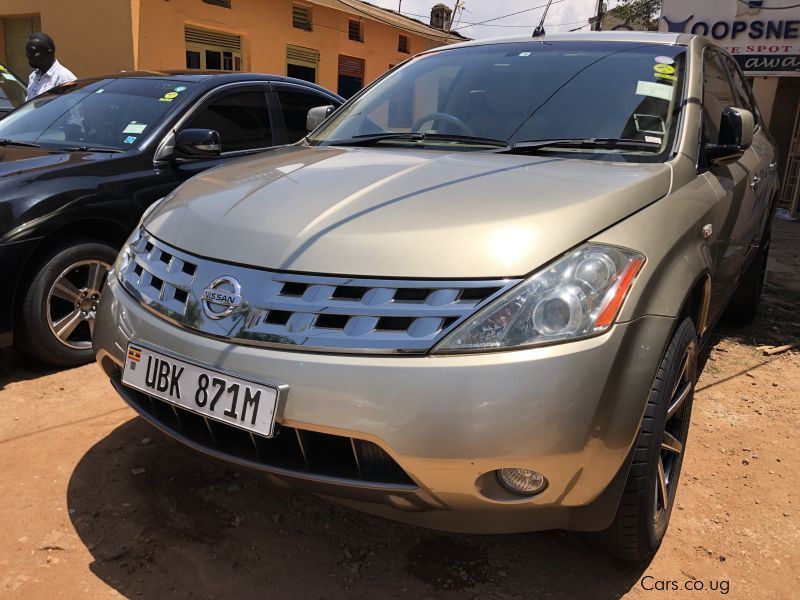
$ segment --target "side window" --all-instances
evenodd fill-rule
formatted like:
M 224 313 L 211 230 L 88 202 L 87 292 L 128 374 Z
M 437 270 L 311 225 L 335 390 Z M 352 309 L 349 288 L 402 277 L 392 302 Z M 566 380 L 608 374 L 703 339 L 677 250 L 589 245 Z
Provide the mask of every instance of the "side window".
M 707 51 L 704 62 L 704 84 L 703 107 L 704 111 L 703 126 L 703 132 L 705 140 L 710 143 L 718 143 L 721 119 L 724 108 L 737 105 L 726 71 L 717 52 Z
M 278 89 L 277 93 L 286 127 L 288 142 L 293 143 L 307 135 L 306 124 L 307 113 L 311 108 L 333 104 L 339 105 L 328 97 L 308 91 L 283 89 Z
M 741 72 L 733 60 L 726 57 L 726 61 L 728 65 L 734 89 L 737 99 L 737 106 L 753 112 L 754 117 L 758 118 L 757 112 L 755 111 L 751 100 L 751 96 L 749 86 L 743 78 Z
M 228 94 L 213 100 L 193 116 L 184 127 L 214 129 L 220 134 L 222 145 L 222 152 L 227 152 L 265 148 L 273 145 L 267 101 L 264 91 L 253 90 Z

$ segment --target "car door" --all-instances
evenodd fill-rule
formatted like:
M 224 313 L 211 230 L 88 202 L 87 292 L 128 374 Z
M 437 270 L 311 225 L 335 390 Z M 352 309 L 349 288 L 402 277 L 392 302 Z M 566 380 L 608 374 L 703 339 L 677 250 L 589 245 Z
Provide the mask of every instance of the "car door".
M 753 174 L 758 170 L 759 158 L 752 149 L 748 149 L 740 159 L 734 163 L 725 165 L 701 165 L 705 170 L 704 175 L 717 198 L 716 222 L 712 224 L 716 234 L 716 242 L 713 247 L 712 305 L 710 309 L 711 323 L 717 319 L 724 308 L 728 298 L 735 288 L 742 268 L 747 258 L 754 236 L 752 220 L 755 202 L 755 194 L 751 186 Z M 704 56 L 703 126 L 702 137 L 703 143 L 718 143 L 723 111 L 726 107 L 737 107 L 740 101 L 734 92 L 722 55 L 714 48 L 707 47 Z
M 738 64 L 729 56 L 723 54 L 730 73 L 733 90 L 737 97 L 739 106 L 752 112 L 756 121 L 756 130 L 750 152 L 756 161 L 755 169 L 750 175 L 750 188 L 753 194 L 753 203 L 750 218 L 750 225 L 753 242 L 750 249 L 750 255 L 755 251 L 766 221 L 769 217 L 769 212 L 774 194 L 777 188 L 776 161 L 772 140 L 761 123 L 761 116 L 749 87 Z
M 337 98 L 313 88 L 289 83 L 272 83 L 272 87 L 279 106 L 279 114 L 286 137 L 283 143 L 293 143 L 303 138 L 308 132 L 306 128 L 306 119 L 308 111 L 312 108 L 320 106 L 332 105 L 338 108 L 342 102 Z
M 219 133 L 221 141 L 221 154 L 217 158 L 173 161 L 173 167 L 177 180 L 181 182 L 207 169 L 234 158 L 266 150 L 275 145 L 275 137 L 281 138 L 280 132 L 273 125 L 269 99 L 269 82 L 236 84 L 223 86 L 201 99 L 176 126 L 175 133 L 185 129 L 213 129 Z

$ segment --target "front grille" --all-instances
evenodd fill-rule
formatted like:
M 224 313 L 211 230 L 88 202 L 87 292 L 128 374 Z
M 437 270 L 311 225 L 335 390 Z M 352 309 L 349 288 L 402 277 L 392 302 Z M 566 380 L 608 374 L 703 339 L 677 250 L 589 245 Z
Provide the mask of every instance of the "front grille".
M 150 309 L 181 326 L 238 343 L 319 351 L 381 353 L 424 353 L 464 320 L 519 281 L 508 279 L 486 280 L 420 280 L 363 278 L 280 272 L 210 261 L 176 249 L 141 230 L 132 240 L 126 252 L 120 275 L 124 287 Z M 221 278 L 234 278 L 241 286 L 241 303 L 228 314 L 209 317 L 202 297 L 205 289 Z
M 139 227 L 124 250 L 125 254 L 120 276 L 123 284 L 128 290 L 135 290 L 140 301 L 157 308 L 172 318 L 180 318 L 185 316 L 190 293 L 197 265 L 186 256 L 178 257 L 151 239 Z
M 177 438 L 213 452 L 228 460 L 283 474 L 307 477 L 326 478 L 379 485 L 397 485 L 415 487 L 414 483 L 396 462 L 387 453 L 374 443 L 360 439 L 321 433 L 277 425 L 274 437 L 268 438 L 207 418 L 124 385 L 118 376 L 111 380 L 123 396 L 144 416 Z

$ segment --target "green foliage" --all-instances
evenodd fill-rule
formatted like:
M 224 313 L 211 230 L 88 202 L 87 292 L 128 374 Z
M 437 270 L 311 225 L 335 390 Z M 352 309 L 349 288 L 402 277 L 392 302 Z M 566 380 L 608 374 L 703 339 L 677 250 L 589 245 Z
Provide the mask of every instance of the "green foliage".
M 657 30 L 662 7 L 662 0 L 620 0 L 620 4 L 613 9 L 614 16 L 628 23 L 643 23 L 647 30 Z

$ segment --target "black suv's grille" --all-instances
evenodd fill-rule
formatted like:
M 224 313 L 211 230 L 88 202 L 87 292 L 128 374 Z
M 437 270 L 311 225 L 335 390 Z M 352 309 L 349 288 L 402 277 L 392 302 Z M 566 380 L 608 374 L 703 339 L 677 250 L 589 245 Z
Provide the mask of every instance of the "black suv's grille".
M 380 447 L 369 441 L 281 426 L 277 426 L 274 437 L 266 438 L 199 415 L 124 385 L 117 376 L 111 380 L 120 393 L 141 413 L 175 436 L 212 451 L 232 461 L 292 475 L 325 477 L 376 484 L 414 486 L 413 482 L 397 463 Z

